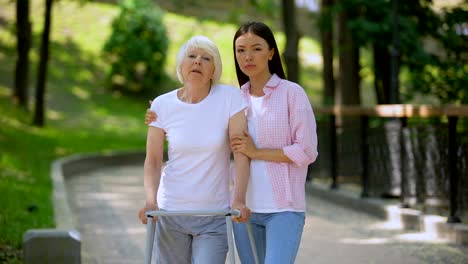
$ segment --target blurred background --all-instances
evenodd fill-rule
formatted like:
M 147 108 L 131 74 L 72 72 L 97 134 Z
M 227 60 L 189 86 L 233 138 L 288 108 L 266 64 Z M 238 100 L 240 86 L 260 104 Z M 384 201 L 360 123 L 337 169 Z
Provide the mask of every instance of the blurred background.
M 240 23 L 250 20 L 260 20 L 271 26 L 277 39 L 288 78 L 302 84 L 317 115 L 320 158 L 309 169 L 309 180 L 337 187 L 357 188 L 367 196 L 400 200 L 404 205 L 447 216 L 454 222 L 466 222 L 468 195 L 468 146 L 466 107 L 468 103 L 468 0 L 423 0 L 413 1 L 391 0 L 248 0 L 233 1 L 179 0 L 126 0 L 122 1 L 60 0 L 0 0 L 0 205 L 0 263 L 21 263 L 22 235 L 26 229 L 54 227 L 51 193 L 50 163 L 57 158 L 77 153 L 103 153 L 122 150 L 145 150 L 146 128 L 143 121 L 148 102 L 160 94 L 179 87 L 175 71 L 176 54 L 180 46 L 193 35 L 207 35 L 218 45 L 223 61 L 222 82 L 237 86 L 232 43 L 234 34 Z M 429 115 L 383 117 L 376 113 L 363 115 L 365 109 L 372 109 L 377 105 L 429 105 Z M 360 106 L 355 114 L 332 114 L 332 106 Z M 443 108 L 456 107 L 459 114 L 448 116 Z

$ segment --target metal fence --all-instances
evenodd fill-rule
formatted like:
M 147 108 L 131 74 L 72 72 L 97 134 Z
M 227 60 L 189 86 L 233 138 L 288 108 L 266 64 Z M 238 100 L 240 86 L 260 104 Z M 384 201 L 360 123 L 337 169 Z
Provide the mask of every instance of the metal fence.
M 351 185 L 360 188 L 362 197 L 374 197 L 399 199 L 402 206 L 416 208 L 428 213 L 435 213 L 448 216 L 448 222 L 458 222 L 468 215 L 468 107 L 460 107 L 464 111 L 448 112 L 443 108 L 431 108 L 422 115 L 420 107 L 399 105 L 395 107 L 410 107 L 411 112 L 399 111 L 387 112 L 383 114 L 374 108 L 350 107 L 313 109 L 317 112 L 319 145 L 319 159 L 310 167 L 310 179 L 329 183 L 331 188 L 338 188 L 342 185 Z

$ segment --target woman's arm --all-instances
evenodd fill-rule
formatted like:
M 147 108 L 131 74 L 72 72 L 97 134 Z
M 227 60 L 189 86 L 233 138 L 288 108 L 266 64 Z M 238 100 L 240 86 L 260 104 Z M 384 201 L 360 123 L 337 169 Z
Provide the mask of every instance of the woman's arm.
M 291 132 L 291 138 L 292 144 L 287 146 L 283 147 L 284 154 L 298 166 L 301 167 L 307 166 L 315 161 L 318 155 L 317 148 L 318 142 L 316 130 L 316 122 L 312 107 L 308 97 L 303 88 L 296 84 L 289 88 L 287 98 L 288 102 L 289 120 Z
M 281 162 L 292 163 L 288 156 L 285 155 L 283 149 L 260 149 L 256 147 L 251 137 L 248 132 L 244 130 L 242 135 L 236 136 L 232 138 L 231 143 L 231 147 L 235 154 L 237 152 L 243 153 L 251 159 L 257 160 L 261 160 L 277 162 Z
M 147 136 L 146 155 L 144 166 L 144 187 L 146 195 L 146 200 L 144 208 L 141 209 L 139 214 L 140 216 L 140 220 L 146 225 L 146 218 L 144 215 L 144 211 L 145 212 L 149 210 L 158 210 L 157 197 L 157 193 L 159 186 L 160 182 L 163 158 L 164 143 L 165 137 L 164 132 L 161 128 L 153 127 L 149 127 Z M 143 217 L 142 214 L 142 210 L 143 211 Z
M 289 122 L 291 134 L 291 144 L 280 149 L 260 149 L 256 147 L 249 134 L 245 130 L 243 135 L 234 137 L 231 141 L 231 147 L 234 152 L 239 152 L 243 153 L 252 159 L 279 162 L 293 163 L 301 167 L 306 166 L 315 161 L 318 155 L 317 148 L 317 140 L 315 116 L 307 96 L 302 88 L 298 86 L 288 87 L 288 95 L 286 99 L 288 104 L 289 118 Z
M 239 219 L 234 219 L 235 221 L 240 222 L 246 221 L 250 215 L 250 210 L 245 206 L 246 200 L 246 195 L 247 187 L 250 175 L 250 161 L 247 156 L 240 152 L 234 152 L 234 157 L 236 173 L 236 186 L 233 199 L 232 208 L 240 210 L 242 217 Z M 245 116 L 244 111 L 240 111 L 231 117 L 229 121 L 229 137 L 233 138 L 237 136 L 242 135 L 243 131 L 247 129 L 247 121 Z

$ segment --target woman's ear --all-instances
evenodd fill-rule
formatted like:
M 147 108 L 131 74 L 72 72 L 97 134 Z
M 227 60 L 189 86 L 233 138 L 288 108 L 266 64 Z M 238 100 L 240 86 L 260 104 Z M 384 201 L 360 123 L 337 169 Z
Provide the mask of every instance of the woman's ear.
M 270 51 L 269 61 L 270 59 L 271 61 L 275 53 L 275 49 L 273 47 Z

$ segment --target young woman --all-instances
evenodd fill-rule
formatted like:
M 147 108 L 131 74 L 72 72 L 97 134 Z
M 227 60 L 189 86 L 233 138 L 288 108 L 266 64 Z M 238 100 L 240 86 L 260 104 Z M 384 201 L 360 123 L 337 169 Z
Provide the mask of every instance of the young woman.
M 250 220 L 260 263 L 294 263 L 301 239 L 305 218 L 305 185 L 308 165 L 316 160 L 318 154 L 317 149 L 316 123 L 312 108 L 304 89 L 297 84 L 286 80 L 282 66 L 278 48 L 273 34 L 269 27 L 260 22 L 249 22 L 240 26 L 235 34 L 233 42 L 236 70 L 241 92 L 248 103 L 246 114 L 248 122 L 248 132 L 244 130 L 244 135 L 234 137 L 231 141 L 231 147 L 234 153 L 243 153 L 251 159 L 250 174 L 246 202 L 252 213 Z M 242 263 L 254 263 L 244 223 L 234 225 L 236 244 Z
M 146 204 L 138 213 L 143 224 L 147 221 L 144 213 L 149 210 L 164 210 L 175 211 L 196 210 L 239 209 L 244 217 L 237 221 L 245 221 L 248 214 L 245 204 L 245 195 L 249 174 L 249 160 L 242 152 L 234 153 L 235 166 L 240 172 L 237 179 L 241 182 L 239 189 L 236 189 L 232 206 L 230 205 L 229 172 L 231 151 L 228 139 L 241 134 L 246 127 L 246 118 L 244 112 L 246 104 L 237 88 L 218 84 L 222 70 L 221 59 L 216 45 L 206 37 L 196 35 L 181 47 L 177 59 L 177 74 L 183 86 L 171 92 L 162 95 L 153 100 L 151 109 L 159 114 L 158 120 L 150 124 L 147 137 L 146 156 L 144 167 L 144 186 L 146 194 Z M 180 263 L 217 264 L 225 262 L 228 247 L 227 242 L 226 225 L 224 216 L 176 216 L 157 218 L 155 241 L 156 263 Z M 168 159 L 164 168 L 162 167 L 164 142 L 167 138 L 168 144 Z

